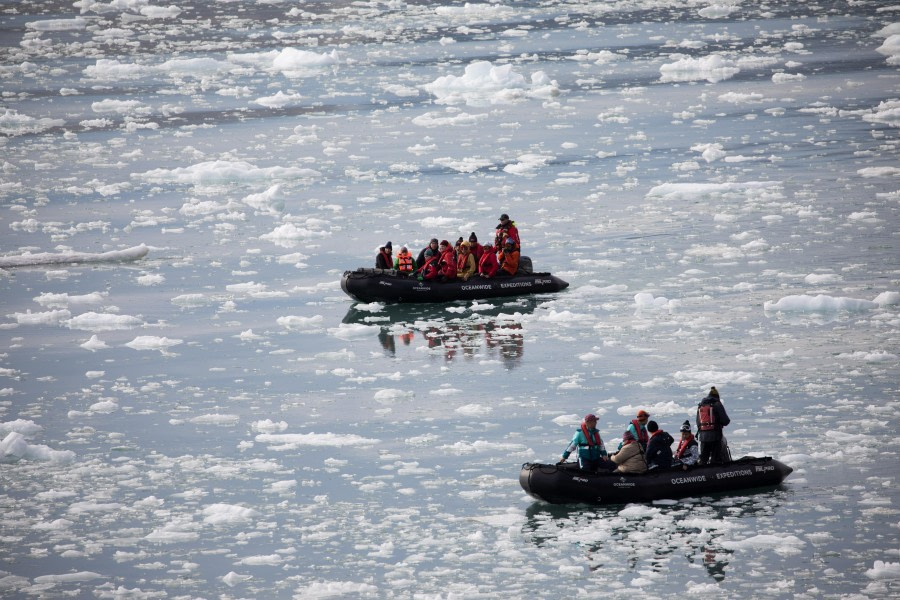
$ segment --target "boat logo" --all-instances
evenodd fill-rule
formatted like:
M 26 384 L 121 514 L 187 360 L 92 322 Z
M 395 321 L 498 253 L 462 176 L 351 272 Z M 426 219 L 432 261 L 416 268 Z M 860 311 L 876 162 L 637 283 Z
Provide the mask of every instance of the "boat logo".
M 552 280 L 550 279 L 536 279 L 534 284 L 552 284 Z
M 489 290 L 493 287 L 489 284 L 482 284 L 480 285 L 465 285 L 461 286 L 460 290 Z
M 767 465 L 769 466 L 755 466 L 755 471 L 759 472 L 775 471 L 775 467 L 771 465 Z
M 621 477 L 619 482 L 612 483 L 614 487 L 635 487 L 635 483 L 633 482 L 627 482 L 625 478 Z
M 389 287 L 392 286 L 392 283 L 384 281 L 379 281 L 379 283 L 380 285 L 389 286 Z
M 716 479 L 722 479 L 743 476 L 748 476 L 753 474 L 753 471 L 748 469 L 744 469 L 742 470 L 738 470 L 716 474 Z
M 576 481 L 582 483 L 587 483 L 590 481 L 586 478 L 578 477 L 572 477 L 573 481 Z

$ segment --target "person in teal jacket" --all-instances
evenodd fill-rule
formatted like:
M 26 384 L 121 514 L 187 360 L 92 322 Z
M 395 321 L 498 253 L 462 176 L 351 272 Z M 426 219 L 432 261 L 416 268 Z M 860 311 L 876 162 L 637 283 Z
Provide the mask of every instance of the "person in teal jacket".
M 617 466 L 609 460 L 605 446 L 596 427 L 597 417 L 593 414 L 588 414 L 584 418 L 579 429 L 575 433 L 570 443 L 562 455 L 562 460 L 557 464 L 563 464 L 574 450 L 578 449 L 579 466 L 583 470 L 595 471 L 602 470 L 614 470 Z

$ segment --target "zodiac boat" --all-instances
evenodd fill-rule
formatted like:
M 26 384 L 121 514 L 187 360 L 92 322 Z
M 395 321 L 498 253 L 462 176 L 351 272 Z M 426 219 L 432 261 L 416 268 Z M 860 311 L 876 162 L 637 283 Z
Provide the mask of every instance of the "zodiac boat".
M 655 469 L 643 474 L 597 473 L 580 470 L 577 463 L 553 464 L 526 463 L 522 466 L 519 477 L 520 484 L 527 493 L 536 499 L 555 504 L 574 503 L 601 504 L 620 504 L 695 496 L 773 486 L 779 484 L 792 472 L 792 468 L 771 457 L 744 457 L 725 464 L 689 467 L 686 471 L 680 465 L 667 469 Z
M 518 273 L 514 276 L 486 278 L 476 275 L 467 281 L 457 280 L 446 282 L 436 281 L 420 282 L 416 277 L 402 274 L 395 270 L 363 268 L 344 272 L 341 282 L 342 290 L 353 298 L 361 302 L 409 303 L 448 302 L 459 300 L 474 300 L 521 295 L 559 292 L 570 286 L 567 282 L 549 273 Z

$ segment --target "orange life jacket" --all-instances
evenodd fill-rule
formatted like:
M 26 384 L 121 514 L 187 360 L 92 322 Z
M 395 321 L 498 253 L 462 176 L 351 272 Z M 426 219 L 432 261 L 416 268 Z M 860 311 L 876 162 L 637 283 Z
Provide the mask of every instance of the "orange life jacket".
M 409 252 L 405 253 L 401 253 L 397 255 L 398 263 L 398 269 L 400 272 L 407 273 L 414 271 L 414 262 L 413 258 Z
M 701 431 L 711 431 L 716 429 L 715 414 L 712 404 L 704 404 L 699 407 L 699 413 L 700 421 L 698 429 Z

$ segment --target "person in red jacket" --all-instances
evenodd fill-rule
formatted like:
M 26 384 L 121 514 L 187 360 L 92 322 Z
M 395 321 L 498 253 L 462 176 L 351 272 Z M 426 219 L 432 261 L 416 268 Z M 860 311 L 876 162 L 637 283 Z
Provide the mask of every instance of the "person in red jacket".
M 499 270 L 500 266 L 495 252 L 491 245 L 488 244 L 483 247 L 484 251 L 478 265 L 478 271 L 481 276 L 487 278 L 491 278 L 495 276 Z
M 440 273 L 439 264 L 440 256 L 434 252 L 430 248 L 426 248 L 423 254 L 424 264 L 416 272 L 419 281 L 431 281 L 437 279 Z
M 477 266 L 479 262 L 484 251 L 484 247 L 479 243 L 475 232 L 471 232 L 468 240 L 470 249 Z
M 496 226 L 495 241 L 495 247 L 498 251 L 505 247 L 507 239 L 512 239 L 517 250 L 521 252 L 521 244 L 518 230 L 514 221 L 510 220 L 509 216 L 504 213 L 499 218 L 500 223 Z
M 508 276 L 512 276 L 516 274 L 518 268 L 520 253 L 517 249 L 514 241 L 511 237 L 507 237 L 505 244 L 499 258 L 500 268 L 499 275 Z
M 439 249 L 441 254 L 439 264 L 440 277 L 443 282 L 456 280 L 457 264 L 457 258 L 453 247 L 445 239 L 440 244 Z

